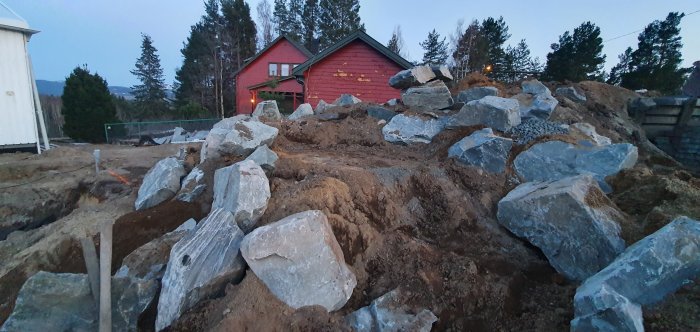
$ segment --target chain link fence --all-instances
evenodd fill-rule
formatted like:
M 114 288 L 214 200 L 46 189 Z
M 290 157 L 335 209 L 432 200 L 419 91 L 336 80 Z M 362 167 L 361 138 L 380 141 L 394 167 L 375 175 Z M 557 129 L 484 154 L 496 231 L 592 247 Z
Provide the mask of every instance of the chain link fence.
M 106 142 L 110 144 L 132 144 L 140 142 L 144 139 L 149 140 L 156 140 L 160 138 L 171 136 L 175 133 L 176 128 L 182 128 L 184 132 L 194 137 L 198 132 L 208 131 L 221 119 L 213 118 L 209 119 L 183 120 L 139 122 L 117 123 L 106 123 L 104 127 Z

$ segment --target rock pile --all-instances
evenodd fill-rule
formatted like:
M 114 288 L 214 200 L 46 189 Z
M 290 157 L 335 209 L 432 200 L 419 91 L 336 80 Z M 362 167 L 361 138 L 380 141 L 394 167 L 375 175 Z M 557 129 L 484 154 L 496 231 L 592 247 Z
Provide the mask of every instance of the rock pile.
M 531 80 L 522 82 L 522 93 L 513 97 L 513 99 L 517 100 L 520 106 L 520 114 L 523 119 L 527 118 L 536 117 L 545 120 L 547 120 L 558 105 L 558 101 L 553 97 L 550 90 L 543 84 L 536 80 Z
M 448 69 L 444 66 L 418 66 L 411 69 L 402 71 L 393 76 L 389 80 L 389 85 L 397 89 L 402 89 L 402 100 L 405 105 L 410 107 L 417 111 L 424 112 L 428 112 L 445 109 L 451 107 L 454 103 L 453 99 L 449 90 L 445 83 L 453 79 Z
M 525 119 L 518 125 L 509 129 L 506 133 L 515 139 L 516 144 L 523 145 L 536 140 L 540 137 L 554 135 L 563 135 L 568 134 L 569 131 L 565 125 L 555 123 L 547 120 L 543 120 L 536 118 L 528 118 L 530 119 Z
M 521 118 L 518 109 L 518 104 L 515 100 L 491 96 L 472 101 L 463 106 L 461 110 L 451 118 L 448 126 L 452 128 L 464 126 L 483 125 L 501 131 L 506 131 L 521 123 Z
M 492 173 L 504 173 L 506 164 L 512 145 L 512 140 L 494 135 L 493 130 L 489 128 L 484 129 L 477 131 L 454 144 L 448 151 L 448 156 L 453 157 L 465 164 L 480 167 Z

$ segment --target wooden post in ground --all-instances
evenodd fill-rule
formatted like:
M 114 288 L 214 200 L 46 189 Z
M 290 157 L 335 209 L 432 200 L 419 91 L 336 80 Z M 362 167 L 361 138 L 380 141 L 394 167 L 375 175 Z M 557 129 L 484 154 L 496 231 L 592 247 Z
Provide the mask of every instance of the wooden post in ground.
M 85 262 L 91 291 L 95 302 L 95 307 L 99 309 L 100 303 L 100 298 L 99 273 L 100 275 L 99 265 L 95 248 L 93 241 L 86 236 L 81 238 L 80 237 L 80 241 Z
M 99 319 L 99 332 L 111 332 L 112 324 L 111 293 L 111 273 L 112 239 L 112 224 L 108 222 L 102 226 L 100 234 L 100 296 Z

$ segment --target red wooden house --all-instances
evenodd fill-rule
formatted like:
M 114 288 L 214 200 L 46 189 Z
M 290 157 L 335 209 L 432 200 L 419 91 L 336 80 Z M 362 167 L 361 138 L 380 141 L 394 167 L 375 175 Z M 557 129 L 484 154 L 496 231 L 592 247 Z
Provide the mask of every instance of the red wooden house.
M 383 103 L 392 98 L 400 98 L 400 91 L 392 88 L 388 84 L 388 79 L 399 71 L 413 67 L 413 65 L 362 31 L 357 31 L 317 54 L 295 68 L 292 73 L 303 86 L 305 102 L 309 103 L 315 108 L 321 99 L 331 103 L 342 94 L 351 94 L 359 98 L 364 102 Z
M 236 82 L 236 114 L 248 114 L 252 113 L 261 93 L 274 93 L 284 98 L 283 104 L 292 111 L 303 101 L 302 86 L 297 82 L 292 74 L 293 69 L 300 64 L 308 60 L 312 55 L 304 46 L 291 39 L 284 36 L 280 36 L 252 58 L 235 74 Z

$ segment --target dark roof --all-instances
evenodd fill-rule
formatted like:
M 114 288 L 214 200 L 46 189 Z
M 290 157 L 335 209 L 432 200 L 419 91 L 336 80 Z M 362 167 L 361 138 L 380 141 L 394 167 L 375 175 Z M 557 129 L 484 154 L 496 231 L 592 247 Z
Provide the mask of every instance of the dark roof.
M 263 54 L 271 48 L 281 40 L 285 39 L 305 55 L 310 58 L 314 55 L 309 51 L 301 44 L 293 39 L 286 36 L 280 36 L 275 39 L 267 46 L 259 52 L 254 56 L 246 60 L 245 64 L 234 73 L 234 76 L 236 76 L 245 68 L 256 60 Z
M 255 84 L 247 87 L 247 89 L 255 89 L 266 86 L 270 84 L 276 80 L 274 79 L 272 79 L 261 83 Z M 277 82 L 280 83 L 287 80 L 294 79 L 296 78 L 293 76 L 287 76 L 285 77 L 281 77 L 277 79 Z
M 413 65 L 402 57 L 389 49 L 362 31 L 358 30 L 325 49 L 318 54 L 310 58 L 305 62 L 296 67 L 293 71 L 293 75 L 300 76 L 311 66 L 344 47 L 354 41 L 358 39 L 364 42 L 399 65 L 405 69 L 413 68 Z

